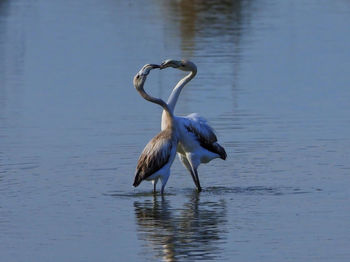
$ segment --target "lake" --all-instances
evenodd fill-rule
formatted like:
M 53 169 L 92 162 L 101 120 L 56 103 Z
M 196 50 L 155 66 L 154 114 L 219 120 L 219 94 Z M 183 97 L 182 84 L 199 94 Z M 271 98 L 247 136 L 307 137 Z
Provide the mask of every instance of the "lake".
M 134 1 L 88 0 L 84 1 L 2 0 L 0 4 L 0 247 L 1 261 L 279 261 L 350 261 L 350 243 L 350 50 L 349 46 L 350 2 L 343 0 L 328 1 L 272 0 L 196 1 Z M 142 99 L 133 87 L 132 79 L 145 63 L 161 63 L 168 58 L 191 60 L 198 66 L 198 74 L 183 90 L 175 110 L 176 115 L 185 115 L 196 112 L 205 117 L 216 131 L 220 144 L 224 146 L 228 156 L 226 160 L 216 159 L 198 169 L 203 191 L 198 194 L 190 176 L 177 158 L 174 162 L 164 196 L 152 194 L 152 183 L 144 182 L 137 188 L 132 187 L 137 160 L 145 144 L 160 131 L 161 108 Z M 149 93 L 165 100 L 184 73 L 172 68 L 164 70 L 152 70 L 144 87 Z

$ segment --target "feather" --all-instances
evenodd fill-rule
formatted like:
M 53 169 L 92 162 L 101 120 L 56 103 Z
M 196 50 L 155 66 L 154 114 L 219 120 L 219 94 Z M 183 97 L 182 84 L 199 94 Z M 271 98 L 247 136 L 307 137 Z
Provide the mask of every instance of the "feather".
M 192 113 L 185 118 L 189 120 L 185 122 L 185 128 L 194 135 L 201 146 L 202 147 L 209 151 L 218 154 L 224 161 L 226 158 L 226 153 L 223 147 L 217 143 L 217 138 L 215 133 L 212 127 L 209 126 L 206 119 L 202 117 L 195 113 Z
M 158 171 L 168 163 L 173 145 L 171 138 L 171 134 L 170 134 L 169 130 L 164 130 L 154 137 L 146 146 L 140 156 L 137 164 L 133 186 L 136 187 L 141 183 L 141 181 L 146 179 L 150 176 Z
M 195 113 L 191 114 L 184 118 L 190 120 L 185 122 L 185 126 L 187 130 L 195 135 L 199 141 L 209 144 L 216 142 L 217 142 L 217 138 L 213 129 L 208 124 L 206 119 L 202 117 Z

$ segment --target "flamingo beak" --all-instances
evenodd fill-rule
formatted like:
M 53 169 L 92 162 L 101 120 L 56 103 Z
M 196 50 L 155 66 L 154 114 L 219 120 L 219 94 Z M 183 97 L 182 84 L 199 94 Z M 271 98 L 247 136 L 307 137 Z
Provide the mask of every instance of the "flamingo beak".
M 163 61 L 165 62 L 162 62 L 160 66 L 160 70 L 164 69 L 165 68 L 169 67 L 169 65 L 168 61 Z
M 160 68 L 160 66 L 155 64 L 147 64 L 140 70 L 140 74 L 146 76 L 148 75 L 150 71 L 156 68 Z
M 170 60 L 165 60 L 165 61 L 161 63 L 160 68 L 161 70 L 168 67 L 178 68 L 179 66 L 178 61 L 174 60 L 172 60 L 168 59 Z
M 150 64 L 149 66 L 153 68 L 151 69 L 160 68 L 160 65 L 154 64 Z

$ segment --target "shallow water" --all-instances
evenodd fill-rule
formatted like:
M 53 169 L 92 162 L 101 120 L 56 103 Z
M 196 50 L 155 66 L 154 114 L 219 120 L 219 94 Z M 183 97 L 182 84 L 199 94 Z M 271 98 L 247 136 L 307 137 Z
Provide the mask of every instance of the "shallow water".
M 6 0 L 0 2 L 0 247 L 1 261 L 295 261 L 348 261 L 350 240 L 349 176 L 350 170 L 350 78 L 348 72 L 350 57 L 348 26 L 350 19 L 350 4 L 346 1 L 278 1 L 274 0 L 218 1 L 149 1 L 146 6 L 143 1 L 43 1 Z M 145 144 L 159 131 L 161 109 L 140 98 L 132 85 L 132 77 L 145 63 L 160 63 L 163 59 L 184 57 L 193 60 L 198 66 L 198 76 L 183 90 L 175 111 L 178 115 L 196 112 L 206 117 L 217 132 L 220 142 L 229 154 L 226 161 L 216 160 L 198 169 L 204 192 L 196 193 L 192 180 L 178 161 L 174 162 L 164 197 L 151 194 L 152 184 L 145 182 L 135 189 L 131 187 L 137 159 Z M 183 76 L 182 72 L 169 69 L 161 71 L 152 71 L 145 88 L 152 94 L 166 99 L 175 83 Z

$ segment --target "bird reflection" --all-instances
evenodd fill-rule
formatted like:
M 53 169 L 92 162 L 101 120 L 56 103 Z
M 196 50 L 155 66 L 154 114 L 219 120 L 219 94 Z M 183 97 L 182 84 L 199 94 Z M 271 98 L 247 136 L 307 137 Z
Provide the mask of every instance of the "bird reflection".
M 226 204 L 224 200 L 219 200 L 215 202 L 209 202 L 201 201 L 198 193 L 194 191 L 183 205 L 179 207 L 172 207 L 169 200 L 163 197 L 159 199 L 156 195 L 153 200 L 137 201 L 134 202 L 135 214 L 139 230 L 138 237 L 145 242 L 146 249 L 145 252 L 149 253 L 149 247 L 152 247 L 155 257 L 164 261 L 183 261 L 206 260 L 215 260 L 219 254 L 220 250 L 220 243 L 225 242 L 226 233 L 225 229 L 226 219 Z
M 211 67 L 207 72 L 206 81 L 207 86 L 224 86 L 231 81 L 232 87 L 231 89 L 232 111 L 237 111 L 238 103 L 238 86 L 241 64 L 245 57 L 242 51 L 246 49 L 249 42 L 249 37 L 246 37 L 250 34 L 251 20 L 255 17 L 256 9 L 254 8 L 255 0 L 190 0 L 180 1 L 158 1 L 163 15 L 166 27 L 165 34 L 165 46 L 167 50 L 176 50 L 178 42 L 180 40 L 181 57 L 191 59 L 203 65 L 215 63 L 219 65 L 214 71 Z M 192 99 L 184 93 L 183 102 L 183 108 L 188 107 Z M 231 113 L 227 116 L 231 117 Z
M 211 40 L 216 37 L 225 35 L 229 46 L 225 46 L 227 48 L 232 44 L 238 48 L 245 21 L 250 19 L 252 8 L 248 8 L 253 0 L 231 0 L 209 1 L 188 0 L 184 1 L 159 1 L 162 7 L 162 11 L 165 20 L 170 20 L 169 22 L 176 25 L 179 30 L 179 37 L 181 40 L 181 48 L 183 52 L 183 57 L 192 57 L 195 49 L 201 48 L 199 43 L 203 42 L 205 45 L 206 54 L 220 51 L 215 49 L 217 45 L 210 45 Z M 171 40 L 173 37 L 173 31 L 169 30 Z M 221 49 L 224 46 L 219 45 Z

